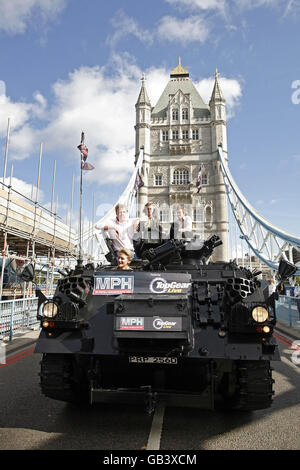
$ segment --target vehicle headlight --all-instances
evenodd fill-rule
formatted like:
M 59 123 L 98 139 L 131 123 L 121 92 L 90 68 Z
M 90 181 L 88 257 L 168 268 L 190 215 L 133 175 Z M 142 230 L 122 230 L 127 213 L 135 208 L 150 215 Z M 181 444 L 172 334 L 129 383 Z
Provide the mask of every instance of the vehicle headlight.
M 45 302 L 43 306 L 42 307 L 42 315 L 48 318 L 53 318 L 57 315 L 58 311 L 58 306 L 55 302 L 49 301 L 50 302 Z
M 252 312 L 252 316 L 253 320 L 259 323 L 261 323 L 265 322 L 268 318 L 268 310 L 264 307 L 260 306 L 256 306 L 258 307 L 253 308 Z

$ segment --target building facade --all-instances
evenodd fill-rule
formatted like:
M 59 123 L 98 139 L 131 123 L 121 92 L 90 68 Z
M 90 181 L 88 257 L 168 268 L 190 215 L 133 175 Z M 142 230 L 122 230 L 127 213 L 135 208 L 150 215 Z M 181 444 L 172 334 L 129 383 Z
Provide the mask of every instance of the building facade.
M 164 230 L 167 230 L 173 219 L 177 205 L 183 205 L 193 221 L 193 231 L 203 238 L 207 238 L 213 234 L 218 234 L 224 243 L 215 250 L 214 260 L 228 260 L 228 216 L 226 191 L 221 172 L 217 149 L 218 145 L 222 145 L 223 153 L 227 159 L 226 116 L 226 104 L 220 88 L 217 70 L 215 76 L 215 81 L 209 104 L 205 104 L 190 78 L 187 69 L 181 66 L 180 59 L 178 66 L 172 70 L 168 83 L 154 107 L 151 105 L 146 88 L 145 77 L 142 77 L 142 84 L 136 105 L 136 159 L 142 147 L 144 151 L 144 159 L 141 172 L 144 185 L 139 189 L 138 200 L 139 216 L 148 200 L 157 205 Z M 200 192 L 197 191 L 196 183 L 200 170 L 202 175 Z

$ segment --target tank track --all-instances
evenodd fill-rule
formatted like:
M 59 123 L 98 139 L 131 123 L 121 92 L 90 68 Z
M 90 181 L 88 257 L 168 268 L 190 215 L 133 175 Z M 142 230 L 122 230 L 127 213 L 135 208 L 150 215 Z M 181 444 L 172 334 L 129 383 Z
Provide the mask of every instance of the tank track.
M 237 399 L 233 408 L 240 410 L 249 411 L 263 409 L 270 407 L 272 403 L 272 398 L 274 393 L 273 388 L 272 370 L 269 361 L 244 361 L 237 364 L 237 369 L 238 391 Z
M 41 390 L 44 395 L 50 398 L 71 403 L 80 403 L 88 400 L 87 389 L 83 386 L 78 379 L 78 369 L 74 367 L 75 364 L 73 358 L 62 354 L 44 354 L 41 364 L 40 381 Z

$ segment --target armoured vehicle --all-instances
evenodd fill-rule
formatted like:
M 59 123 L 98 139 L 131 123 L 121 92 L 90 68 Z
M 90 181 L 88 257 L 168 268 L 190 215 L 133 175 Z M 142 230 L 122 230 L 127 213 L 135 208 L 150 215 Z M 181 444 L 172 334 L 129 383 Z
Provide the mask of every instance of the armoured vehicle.
M 41 390 L 48 397 L 69 402 L 122 402 L 145 403 L 149 412 L 153 410 L 157 401 L 162 399 L 171 406 L 186 406 L 214 409 L 254 410 L 267 408 L 272 404 L 273 382 L 270 361 L 280 360 L 277 343 L 273 335 L 275 324 L 275 293 L 269 297 L 266 282 L 258 279 L 259 272 L 240 267 L 233 262 L 208 262 L 214 248 L 222 243 L 218 236 L 214 235 L 204 242 L 177 240 L 159 241 L 139 240 L 136 244 L 137 259 L 132 262 L 132 270 L 118 270 L 112 249 L 107 257 L 111 264 L 95 267 L 91 264 L 83 266 L 80 260 L 73 272 L 65 272 L 52 299 L 48 299 L 39 291 L 38 317 L 41 322 L 41 332 L 34 352 L 42 354 L 40 378 Z M 293 266 L 283 261 L 280 266 L 281 279 L 291 274 Z

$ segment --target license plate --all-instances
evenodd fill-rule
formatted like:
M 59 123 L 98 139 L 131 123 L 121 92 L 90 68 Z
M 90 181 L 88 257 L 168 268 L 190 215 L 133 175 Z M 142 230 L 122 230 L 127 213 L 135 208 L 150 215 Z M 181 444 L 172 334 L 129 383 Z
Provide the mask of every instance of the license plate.
M 132 363 L 139 363 L 158 364 L 177 364 L 177 358 L 175 357 L 157 357 L 149 356 L 151 357 L 139 356 L 130 356 L 129 358 L 129 362 Z

